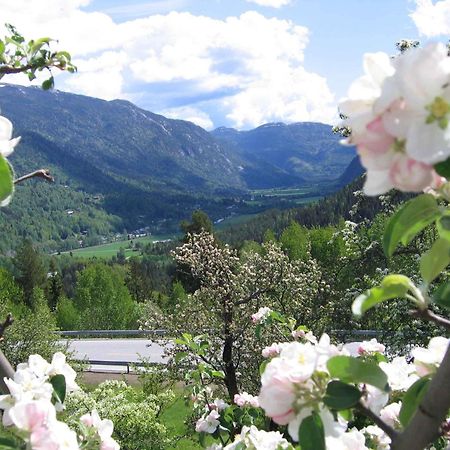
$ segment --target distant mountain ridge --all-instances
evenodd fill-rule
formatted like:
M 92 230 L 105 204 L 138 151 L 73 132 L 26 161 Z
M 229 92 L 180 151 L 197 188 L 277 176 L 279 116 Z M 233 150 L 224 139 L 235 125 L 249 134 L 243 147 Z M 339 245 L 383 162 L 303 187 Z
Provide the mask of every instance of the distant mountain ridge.
M 76 243 L 81 233 L 95 226 L 99 236 L 110 230 L 134 229 L 177 221 L 189 217 L 193 209 L 202 208 L 210 214 L 222 217 L 222 212 L 237 202 L 251 189 L 299 186 L 313 182 L 319 185 L 341 176 L 354 154 L 354 150 L 342 147 L 328 125 L 314 123 L 282 124 L 267 124 L 250 131 L 239 131 L 227 128 L 220 128 L 210 133 L 190 122 L 170 119 L 144 110 L 125 100 L 108 101 L 57 91 L 43 91 L 39 88 L 5 85 L 0 88 L 0 112 L 14 123 L 14 136 L 22 135 L 22 140 L 10 159 L 18 175 L 42 167 L 49 167 L 55 176 L 57 186 L 37 188 L 37 182 L 28 182 L 20 187 L 22 198 L 32 203 L 34 190 L 40 194 L 40 205 L 45 208 L 45 196 L 49 196 L 55 217 L 65 217 L 64 226 L 55 227 L 53 231 L 39 230 L 40 222 L 27 209 L 25 201 L 15 202 L 0 214 L 0 226 L 15 232 L 18 238 L 34 226 L 36 240 L 53 241 L 72 238 Z M 86 209 L 80 208 L 79 222 L 69 230 L 64 230 L 68 210 L 76 210 L 75 199 L 85 202 Z M 51 223 L 52 215 L 50 210 L 46 222 Z M 28 224 L 23 229 L 17 223 Z
M 246 163 L 243 169 L 243 176 L 247 184 L 253 188 L 274 187 L 273 173 L 284 177 L 284 186 L 299 184 L 314 181 L 323 182 L 338 178 L 345 170 L 355 155 L 355 150 L 351 147 L 342 146 L 338 135 L 333 134 L 329 125 L 311 122 L 300 122 L 291 124 L 277 123 L 265 124 L 249 131 L 240 131 L 230 128 L 221 127 L 212 131 L 212 135 L 222 142 L 229 144 Z M 266 180 L 259 179 L 254 175 L 271 167 L 271 176 Z M 271 181 L 272 186 L 268 186 Z

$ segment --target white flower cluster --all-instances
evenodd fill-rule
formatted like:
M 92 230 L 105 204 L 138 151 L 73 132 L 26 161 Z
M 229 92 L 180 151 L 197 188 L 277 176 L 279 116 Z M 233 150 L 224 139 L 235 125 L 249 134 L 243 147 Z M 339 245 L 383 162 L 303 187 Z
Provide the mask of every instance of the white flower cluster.
M 272 311 L 270 308 L 266 307 L 261 307 L 256 313 L 252 314 L 251 319 L 254 324 L 258 324 L 259 323 L 264 322 Z
M 393 59 L 384 53 L 365 54 L 364 59 L 365 75 L 354 82 L 350 87 L 348 98 L 340 103 L 340 111 L 346 118 L 342 124 L 351 128 L 351 135 L 346 142 L 356 145 L 362 164 L 368 171 L 364 190 L 367 195 L 377 195 L 382 194 L 394 188 L 404 191 L 418 192 L 430 187 L 436 188 L 445 182 L 434 170 L 433 165 L 446 160 L 450 155 L 450 129 L 449 125 L 450 111 L 450 62 L 445 45 L 437 43 L 431 43 L 423 48 L 412 48 Z
M 293 450 L 293 446 L 286 440 L 280 432 L 270 432 L 259 430 L 254 426 L 249 427 L 244 425 L 240 434 L 236 438 L 234 442 L 226 446 L 224 450 L 239 450 L 243 449 L 256 450 Z
M 64 408 L 58 397 L 55 402 L 55 390 L 51 380 L 58 375 L 64 376 L 66 393 L 80 389 L 75 381 L 76 373 L 66 362 L 65 354 L 57 352 L 49 363 L 39 355 L 31 355 L 27 363 L 19 364 L 13 379 L 5 378 L 5 382 L 11 394 L 0 396 L 0 407 L 3 411 L 3 425 L 22 438 L 27 442 L 27 448 L 34 450 L 78 450 L 80 446 L 77 434 L 65 423 L 57 420 L 56 413 Z M 80 436 L 81 439 L 99 438 L 99 447 L 103 450 L 119 450 L 119 446 L 111 437 L 113 426 L 111 421 L 101 421 L 97 413 L 93 412 L 89 427 L 93 427 L 95 432 L 88 430 L 86 435 Z M 108 426 L 107 433 L 105 429 L 106 422 Z
M 377 426 L 371 425 L 361 430 L 354 429 L 348 430 L 346 421 L 339 414 L 335 415 L 322 403 L 330 377 L 326 364 L 330 358 L 339 354 L 359 358 L 372 358 L 385 351 L 384 345 L 374 340 L 348 344 L 338 347 L 330 343 L 329 338 L 325 333 L 315 345 L 310 341 L 303 343 L 295 342 L 276 344 L 267 348 L 267 356 L 274 356 L 267 365 L 261 377 L 261 388 L 258 400 L 266 415 L 279 425 L 287 425 L 288 433 L 295 442 L 299 441 L 299 431 L 301 423 L 314 412 L 319 414 L 324 427 L 327 449 L 348 449 L 361 450 L 372 448 L 381 450 L 390 448 L 390 438 Z M 414 363 L 408 363 L 405 357 L 396 357 L 390 362 L 380 362 L 379 366 L 386 373 L 392 394 L 391 398 L 396 399 L 421 377 L 434 373 L 439 366 L 449 345 L 450 340 L 442 337 L 436 337 L 431 339 L 427 348 L 416 347 L 411 353 L 414 358 Z M 389 403 L 389 394 L 369 385 L 358 385 L 363 394 L 361 402 L 395 430 L 400 428 L 399 414 L 402 402 Z M 275 346 L 278 354 L 271 350 Z
M 14 148 L 20 141 L 20 137 L 12 138 L 13 126 L 9 119 L 8 119 L 0 115 L 0 155 L 5 158 L 6 158 L 13 152 Z M 5 206 L 11 201 L 11 196 L 7 197 L 7 198 L 0 202 L 0 207 Z
M 252 395 L 246 392 L 244 392 L 240 394 L 235 394 L 234 399 L 234 403 L 238 406 L 242 408 L 243 407 L 259 407 L 259 404 L 258 397 Z
M 205 405 L 205 411 L 203 415 L 197 420 L 195 428 L 197 432 L 201 432 L 210 434 L 214 433 L 220 424 L 220 412 L 224 410 L 229 406 L 224 400 L 220 399 L 215 399 L 214 402 Z

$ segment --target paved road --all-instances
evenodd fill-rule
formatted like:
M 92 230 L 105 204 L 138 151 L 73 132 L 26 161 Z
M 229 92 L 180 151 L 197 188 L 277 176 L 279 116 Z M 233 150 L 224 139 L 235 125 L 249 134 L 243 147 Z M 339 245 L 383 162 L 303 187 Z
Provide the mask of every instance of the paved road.
M 74 352 L 74 359 L 98 360 L 109 361 L 119 361 L 138 362 L 144 358 L 150 362 L 157 363 L 165 363 L 164 353 L 164 341 L 154 341 L 146 339 L 73 339 L 63 341 L 69 343 L 69 349 Z M 126 367 L 108 366 L 94 366 L 91 370 L 122 371 L 126 370 Z M 171 345 L 170 342 L 165 345 Z

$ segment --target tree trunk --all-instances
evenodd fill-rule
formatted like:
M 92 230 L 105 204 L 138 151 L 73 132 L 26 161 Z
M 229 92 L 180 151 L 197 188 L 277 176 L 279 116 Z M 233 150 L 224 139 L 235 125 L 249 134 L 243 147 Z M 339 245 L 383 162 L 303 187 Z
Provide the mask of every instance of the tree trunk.
M 238 388 L 235 367 L 233 361 L 233 347 L 234 339 L 231 331 L 232 317 L 232 312 L 226 311 L 224 314 L 224 340 L 223 357 L 225 377 L 225 382 L 231 402 L 233 402 L 235 394 L 238 394 Z

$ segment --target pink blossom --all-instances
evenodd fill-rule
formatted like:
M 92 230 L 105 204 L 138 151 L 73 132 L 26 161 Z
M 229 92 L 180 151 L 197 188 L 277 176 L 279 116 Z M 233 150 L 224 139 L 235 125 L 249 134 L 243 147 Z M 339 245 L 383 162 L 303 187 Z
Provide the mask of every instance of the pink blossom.
M 265 358 L 273 357 L 278 356 L 281 350 L 280 344 L 276 343 L 274 343 L 269 346 L 264 348 L 262 351 L 262 356 Z
M 251 316 L 252 322 L 255 324 L 259 323 L 264 321 L 272 311 L 270 308 L 266 307 L 261 307 L 258 311 Z
M 248 392 L 244 392 L 241 394 L 235 394 L 234 398 L 234 402 L 237 406 L 242 407 L 248 406 L 255 407 L 259 407 L 258 397 L 252 395 L 247 393 Z

